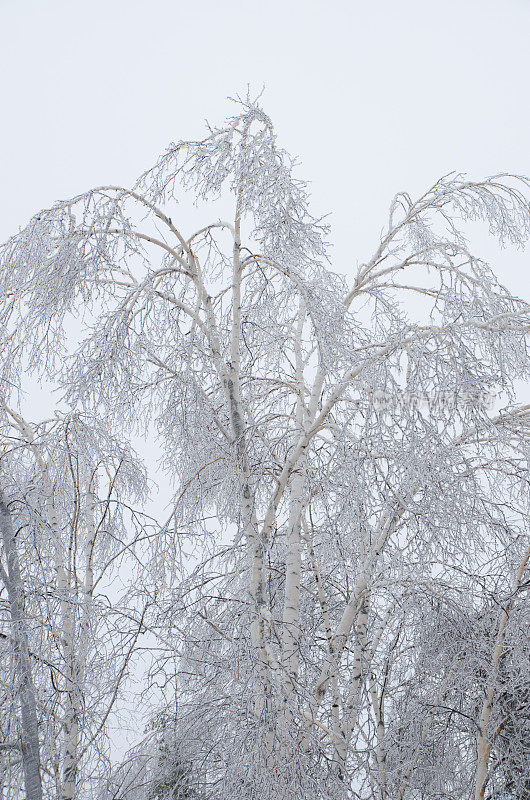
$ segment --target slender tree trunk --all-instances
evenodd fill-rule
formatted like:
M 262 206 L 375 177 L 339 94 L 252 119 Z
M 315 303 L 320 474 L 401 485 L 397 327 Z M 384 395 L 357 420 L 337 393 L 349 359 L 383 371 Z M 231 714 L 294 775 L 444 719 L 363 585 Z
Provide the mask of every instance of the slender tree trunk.
M 492 745 L 489 735 L 488 729 L 493 707 L 496 686 L 495 685 L 504 645 L 506 627 L 514 601 L 515 594 L 521 583 L 525 568 L 530 558 L 530 548 L 527 548 L 520 565 L 514 583 L 511 598 L 501 613 L 492 658 L 492 663 L 478 725 L 477 748 L 477 763 L 474 793 L 474 800 L 484 800 L 486 787 L 489 777 L 489 762 Z
M 65 706 L 63 714 L 63 743 L 64 750 L 62 770 L 62 781 L 61 800 L 72 800 L 75 794 L 77 771 L 77 755 L 79 724 L 79 674 L 77 655 L 74 648 L 72 620 L 63 615 L 62 624 L 63 628 L 62 632 L 64 639 L 64 656 L 66 671 L 66 683 Z M 73 609 L 69 610 L 73 614 Z
M 333 638 L 335 652 L 339 661 L 363 603 L 364 598 L 370 587 L 370 582 L 375 568 L 386 543 L 395 530 L 406 510 L 407 509 L 400 501 L 395 508 L 386 512 L 381 522 L 379 536 L 372 544 L 364 559 L 364 562 L 355 582 L 351 596 L 345 608 Z M 323 700 L 333 667 L 332 661 L 328 658 L 323 664 L 316 687 L 316 696 L 317 706 Z M 360 663 L 356 658 L 356 672 L 358 672 Z M 361 619 L 361 629 L 367 621 Z
M 70 571 L 63 545 L 61 529 L 55 506 L 53 485 L 50 476 L 48 466 L 37 451 L 37 458 L 42 470 L 42 480 L 45 493 L 48 521 L 52 535 L 52 542 L 54 547 L 57 591 L 60 601 L 60 637 L 65 678 L 65 691 L 62 698 L 63 710 L 62 720 L 63 732 L 61 747 L 62 768 L 60 800 L 72 800 L 75 794 L 77 761 L 75 752 L 78 732 L 76 705 L 76 696 L 78 689 L 76 672 L 75 631 L 75 600 Z
M 295 690 L 298 677 L 299 666 L 300 622 L 299 618 L 300 610 L 301 552 L 301 516 L 303 505 L 302 495 L 304 484 L 304 477 L 302 473 L 305 459 L 301 459 L 299 470 L 293 478 L 291 488 L 291 502 L 285 571 L 286 571 L 282 637 L 283 653 L 283 666 L 286 678 L 286 689 L 289 694 Z
M 283 667 L 285 674 L 285 690 L 287 696 L 295 691 L 298 678 L 299 664 L 299 651 L 301 634 L 300 623 L 301 544 L 301 518 L 304 506 L 304 499 L 303 495 L 305 483 L 306 459 L 302 456 L 291 481 L 290 512 L 286 547 L 285 588 L 282 635 Z M 301 304 L 295 338 L 295 356 L 296 382 L 298 394 L 296 406 L 296 422 L 299 434 L 303 434 L 305 427 L 304 410 L 302 400 L 302 393 L 304 389 L 302 348 L 301 340 L 305 314 L 303 304 Z
M 75 794 L 77 760 L 75 751 L 77 746 L 78 728 L 78 718 L 77 707 L 81 707 L 77 697 L 79 693 L 79 684 L 77 678 L 77 655 L 75 651 L 75 619 L 74 601 L 69 570 L 64 551 L 60 524 L 54 502 L 54 490 L 48 467 L 35 443 L 33 430 L 21 416 L 10 410 L 10 414 L 32 450 L 42 475 L 42 484 L 46 498 L 47 520 L 50 530 L 55 562 L 55 572 L 56 586 L 60 601 L 60 637 L 66 682 L 66 690 L 63 697 L 64 706 L 62 723 L 64 733 L 61 752 L 62 766 L 61 785 L 57 790 L 62 800 L 72 800 Z
M 80 609 L 79 638 L 78 648 L 74 648 L 74 630 L 65 641 L 65 656 L 68 668 L 68 683 L 67 704 L 64 716 L 64 748 L 62 800 L 74 800 L 78 778 L 80 721 L 82 710 L 83 685 L 87 654 L 90 622 L 89 609 L 92 598 L 94 580 L 92 562 L 96 533 L 95 511 L 96 497 L 89 486 L 86 493 L 87 505 L 87 523 L 88 533 L 85 548 L 85 571 L 82 587 L 83 598 Z
M 255 511 L 248 460 L 246 450 L 246 426 L 241 404 L 240 378 L 241 360 L 240 350 L 242 321 L 241 311 L 243 267 L 241 261 L 241 190 L 238 190 L 234 226 L 232 292 L 232 325 L 228 374 L 224 376 L 223 381 L 229 404 L 232 430 L 236 447 L 240 477 L 242 533 L 247 537 L 251 565 L 250 592 L 254 606 L 251 627 L 252 644 L 257 664 L 256 680 L 254 684 L 254 712 L 259 716 L 269 717 L 269 684 L 268 673 L 269 659 L 266 646 L 264 611 L 265 607 L 265 558 L 267 537 L 259 531 Z M 217 341 L 216 326 L 211 326 L 215 332 L 215 341 Z M 268 734 L 268 741 L 272 742 L 272 734 Z
M 12 638 L 14 655 L 15 679 L 18 684 L 18 693 L 21 717 L 21 744 L 26 800 L 42 800 L 42 785 L 40 769 L 40 755 L 35 693 L 30 661 L 27 631 L 24 610 L 24 596 L 15 534 L 10 513 L 2 493 L 0 491 L 0 527 L 7 564 L 7 573 L 3 576 L 7 583 L 7 588 L 13 634 Z

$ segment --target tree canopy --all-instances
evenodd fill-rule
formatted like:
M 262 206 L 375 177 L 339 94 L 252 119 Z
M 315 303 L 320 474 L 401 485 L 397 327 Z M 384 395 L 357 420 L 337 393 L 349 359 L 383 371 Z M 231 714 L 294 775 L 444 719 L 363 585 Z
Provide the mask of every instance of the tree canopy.
M 475 182 L 460 174 L 445 175 L 415 201 L 404 191 L 395 196 L 375 252 L 349 276 L 332 270 L 326 224 L 309 210 L 308 190 L 258 102 L 247 98 L 221 127 L 210 127 L 202 141 L 174 143 L 133 188 L 101 186 L 41 211 L 0 249 L 5 444 L 1 475 L 20 537 L 28 616 L 33 603 L 45 602 L 28 641 L 50 660 L 53 634 L 64 637 L 63 660 L 78 638 L 95 648 L 94 621 L 120 620 L 107 656 L 127 668 L 130 653 L 145 632 L 149 663 L 142 680 L 162 686 L 160 708 L 151 709 L 154 722 L 127 762 L 96 785 L 88 779 L 91 745 L 106 732 L 105 710 L 119 689 L 109 677 L 91 702 L 85 675 L 86 648 L 65 677 L 62 689 L 33 669 L 37 702 L 63 703 L 57 730 L 39 710 L 41 752 L 49 752 L 51 732 L 63 738 L 58 796 L 172 800 L 179 797 L 285 800 L 522 798 L 528 795 L 528 549 L 530 406 L 518 403 L 514 381 L 528 378 L 530 306 L 499 283 L 494 270 L 473 252 L 468 223 L 481 220 L 502 244 L 523 246 L 530 233 L 529 178 L 504 173 Z M 147 487 L 127 441 L 134 430 L 160 438 L 165 469 L 176 489 L 171 508 L 149 523 L 128 501 L 141 505 Z M 25 370 L 45 376 L 61 389 L 64 418 L 30 427 L 13 409 Z M 125 563 L 118 575 L 129 587 L 122 600 L 98 606 L 72 555 L 72 542 L 91 564 L 96 529 L 102 569 L 133 553 L 134 569 Z M 180 228 L 178 203 L 184 189 L 196 200 L 205 223 L 192 234 Z M 232 217 L 218 220 L 211 208 L 229 202 Z M 60 557 L 44 552 L 51 535 Z M 75 747 L 69 735 L 73 719 L 79 727 Z M 20 464 L 34 458 L 29 479 Z M 71 333 L 75 319 L 83 319 L 83 331 Z M 94 474 L 103 472 L 95 500 Z

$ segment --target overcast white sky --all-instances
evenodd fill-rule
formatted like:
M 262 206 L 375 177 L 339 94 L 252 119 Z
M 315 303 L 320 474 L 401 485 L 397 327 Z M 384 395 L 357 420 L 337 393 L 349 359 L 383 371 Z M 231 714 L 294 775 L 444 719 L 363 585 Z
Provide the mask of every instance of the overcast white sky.
M 219 123 L 231 109 L 226 96 L 266 85 L 263 105 L 274 120 L 283 145 L 302 160 L 300 175 L 311 179 L 315 212 L 331 212 L 336 270 L 344 272 L 371 254 L 391 196 L 402 188 L 418 194 L 442 174 L 455 169 L 477 177 L 505 170 L 530 174 L 528 85 L 530 74 L 530 0 L 328 0 L 217 1 L 139 0 L 0 0 L 2 40 L 0 57 L 3 121 L 0 130 L 2 165 L 0 239 L 4 239 L 39 208 L 103 182 L 128 184 L 156 158 L 170 140 L 201 135 L 204 117 Z M 527 257 L 502 262 L 502 278 L 520 293 L 525 293 Z

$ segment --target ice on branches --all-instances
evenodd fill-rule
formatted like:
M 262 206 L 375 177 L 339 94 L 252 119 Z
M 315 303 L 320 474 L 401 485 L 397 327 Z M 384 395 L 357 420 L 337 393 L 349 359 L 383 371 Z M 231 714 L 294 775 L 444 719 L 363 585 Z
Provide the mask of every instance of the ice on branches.
M 307 185 L 296 176 L 297 164 L 278 145 L 272 123 L 257 101 L 246 98 L 224 125 L 209 127 L 203 140 L 174 143 L 133 188 L 100 187 L 41 212 L 0 250 L 6 404 L 26 362 L 56 382 L 69 409 L 64 420 L 44 424 L 6 455 L 14 487 L 23 487 L 30 529 L 54 507 L 58 564 L 71 557 L 65 544 L 73 502 L 82 546 L 92 494 L 77 492 L 91 470 L 106 470 L 107 508 L 100 499 L 102 568 L 129 555 L 135 563 L 130 616 L 121 603 L 106 642 L 119 642 L 119 662 L 126 668 L 141 630 L 150 635 L 144 697 L 157 690 L 161 707 L 126 762 L 101 782 L 101 796 L 140 800 L 171 797 L 318 800 L 430 800 L 520 796 L 525 782 L 528 716 L 515 700 L 529 678 L 523 635 L 528 608 L 530 407 L 516 403 L 515 380 L 529 376 L 530 305 L 510 292 L 474 250 L 470 222 L 481 220 L 501 243 L 522 246 L 530 234 L 529 179 L 504 173 L 476 182 L 454 173 L 442 178 L 415 201 L 404 191 L 394 197 L 380 241 L 352 278 L 329 267 L 326 224 L 310 212 Z M 128 544 L 123 526 L 126 493 L 142 494 L 144 479 L 124 441 L 133 430 L 158 439 L 175 496 L 155 524 L 128 509 L 138 536 Z M 52 620 L 90 648 L 97 643 L 54 597 Z M 25 467 L 30 451 L 48 465 L 48 494 L 30 490 Z M 195 232 L 182 229 L 179 204 L 186 196 L 196 200 L 203 220 Z M 80 707 L 76 693 L 71 704 L 56 699 L 69 726 Z M 83 733 L 64 744 L 74 762 Z M 84 328 L 72 343 L 71 321 L 82 316 Z M 110 652 L 100 666 L 111 691 Z M 209 207 L 220 199 L 225 211 L 221 219 Z M 97 723 L 87 715 L 96 742 Z

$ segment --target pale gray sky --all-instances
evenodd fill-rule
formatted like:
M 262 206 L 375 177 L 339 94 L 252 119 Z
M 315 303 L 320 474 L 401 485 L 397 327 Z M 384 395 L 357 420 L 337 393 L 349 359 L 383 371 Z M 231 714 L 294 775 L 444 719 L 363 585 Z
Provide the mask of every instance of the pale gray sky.
M 213 1 L 140 0 L 0 0 L 2 46 L 0 55 L 3 121 L 0 131 L 2 162 L 2 205 L 0 239 L 4 239 L 39 208 L 100 183 L 129 183 L 152 162 L 171 139 L 200 136 L 204 117 L 219 123 L 231 109 L 226 96 L 267 85 L 262 103 L 275 122 L 282 144 L 301 159 L 300 175 L 311 180 L 315 212 L 331 212 L 336 270 L 344 272 L 370 255 L 392 194 L 404 188 L 416 195 L 442 174 L 455 169 L 477 177 L 504 170 L 530 173 L 528 86 L 530 74 L 530 0 L 330 0 Z M 501 264 L 502 277 L 519 293 L 525 292 L 527 259 L 519 257 Z

